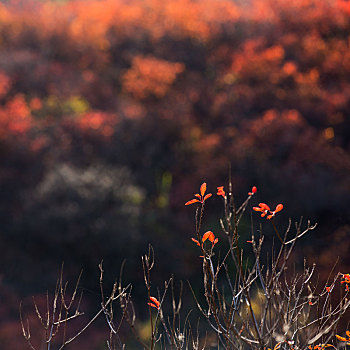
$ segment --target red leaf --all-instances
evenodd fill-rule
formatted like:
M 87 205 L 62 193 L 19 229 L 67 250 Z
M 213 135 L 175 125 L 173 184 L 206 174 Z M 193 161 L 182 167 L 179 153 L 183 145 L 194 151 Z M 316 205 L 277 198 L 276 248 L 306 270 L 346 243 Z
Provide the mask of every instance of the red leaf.
M 276 207 L 275 211 L 274 212 L 276 213 L 282 210 L 283 208 L 283 204 L 278 204 Z
M 204 196 L 204 192 L 205 193 L 207 188 L 207 184 L 205 183 L 203 183 L 200 187 L 200 192 L 201 196 Z
M 211 233 L 208 238 L 210 242 L 212 242 L 213 243 L 215 239 L 215 234 L 214 236 L 213 232 L 210 231 Z
M 204 197 L 203 201 L 205 201 L 213 195 L 210 193 L 208 194 Z
M 256 186 L 253 186 L 251 192 L 248 192 L 249 197 L 250 196 L 254 195 L 257 191 L 257 190 Z
M 253 207 L 253 210 L 258 211 L 264 211 L 264 209 L 260 207 Z
M 193 199 L 185 203 L 185 205 L 189 205 L 197 202 L 201 202 L 197 199 Z
M 193 238 L 190 239 L 197 244 L 199 247 L 200 245 L 199 241 Z
M 270 208 L 267 204 L 263 203 L 259 203 L 259 205 L 262 209 L 267 210 L 271 211 L 270 210 Z
M 203 234 L 202 241 L 203 242 L 204 242 L 211 236 L 209 235 L 213 235 L 212 231 L 207 231 L 207 232 Z
M 217 187 L 217 191 L 218 189 L 217 194 L 219 196 L 221 196 L 225 198 L 225 194 L 226 196 L 224 189 L 223 190 L 224 186 L 219 186 L 221 187 Z
M 341 341 L 347 341 L 347 339 L 336 334 L 336 338 Z
M 159 309 L 160 308 L 155 305 L 155 304 L 148 302 L 147 304 L 152 307 Z
M 151 303 L 149 303 L 149 305 L 157 308 L 158 309 L 159 309 L 160 303 L 156 298 L 151 296 L 150 299 L 150 301 L 154 303 L 154 305 Z

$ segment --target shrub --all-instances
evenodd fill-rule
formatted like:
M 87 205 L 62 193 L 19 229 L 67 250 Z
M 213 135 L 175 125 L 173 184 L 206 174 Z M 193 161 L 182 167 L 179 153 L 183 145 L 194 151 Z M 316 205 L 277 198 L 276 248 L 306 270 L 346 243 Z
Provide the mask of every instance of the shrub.
M 114 283 L 111 292 L 106 295 L 103 282 L 104 274 L 102 262 L 99 266 L 101 306 L 97 313 L 76 333 L 70 336 L 67 330 L 68 323 L 82 315 L 80 308 L 81 300 L 78 296 L 79 279 L 69 298 L 62 272 L 57 284 L 51 305 L 48 296 L 45 314 L 34 304 L 37 316 L 45 331 L 45 342 L 47 350 L 58 339 L 57 334 L 64 333 L 57 349 L 62 349 L 73 341 L 81 334 L 101 315 L 105 316 L 111 334 L 107 342 L 108 349 L 124 349 L 126 345 L 120 332 L 122 325 L 128 325 L 135 338 L 144 349 L 205 349 L 213 346 L 224 349 L 313 349 L 336 348 L 335 338 L 342 343 L 350 343 L 350 332 L 346 331 L 346 336 L 335 335 L 339 322 L 350 307 L 349 292 L 350 274 L 331 272 L 326 286 L 319 286 L 314 277 L 316 265 L 308 266 L 305 257 L 301 271 L 296 271 L 290 261 L 296 242 L 306 234 L 317 227 L 308 222 L 305 228 L 301 219 L 293 229 L 291 219 L 283 233 L 280 229 L 279 221 L 276 217 L 284 209 L 282 204 L 277 204 L 273 211 L 265 202 L 251 208 L 260 215 L 263 221 L 257 228 L 253 225 L 255 212 L 251 212 L 251 240 L 244 242 L 242 238 L 242 217 L 249 214 L 250 202 L 257 192 L 255 185 L 248 193 L 246 200 L 238 206 L 235 200 L 231 181 L 226 192 L 223 186 L 219 186 L 217 195 L 223 199 L 225 213 L 220 221 L 222 234 L 215 234 L 211 231 L 203 232 L 206 202 L 213 196 L 207 192 L 207 186 L 204 182 L 195 196 L 184 205 L 195 205 L 195 233 L 191 239 L 199 251 L 203 278 L 202 291 L 195 290 L 189 285 L 201 317 L 195 328 L 189 320 L 189 315 L 182 317 L 182 283 L 179 298 L 175 297 L 174 278 L 165 281 L 164 287 L 155 289 L 152 283 L 152 270 L 154 266 L 154 250 L 150 245 L 148 253 L 141 257 L 147 298 L 144 303 L 149 312 L 149 333 L 143 336 L 137 326 L 135 309 L 132 297 L 132 285 L 124 285 L 121 271 L 119 280 Z M 275 236 L 272 250 L 264 258 L 264 236 L 262 231 L 266 226 Z M 23 335 L 32 349 L 36 349 L 31 340 L 30 326 L 24 322 L 21 312 L 21 319 Z M 201 333 L 203 320 L 209 328 L 205 333 Z

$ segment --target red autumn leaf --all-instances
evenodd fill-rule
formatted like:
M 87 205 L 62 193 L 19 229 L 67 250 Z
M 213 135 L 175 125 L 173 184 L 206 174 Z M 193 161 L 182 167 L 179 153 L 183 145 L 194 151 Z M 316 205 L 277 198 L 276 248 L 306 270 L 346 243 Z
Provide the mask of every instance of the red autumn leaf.
M 201 202 L 197 199 L 193 199 L 185 203 L 185 205 L 189 205 L 197 202 Z
M 265 217 L 270 211 L 270 213 L 267 217 L 268 220 L 272 219 L 275 215 L 275 214 L 283 209 L 283 204 L 279 204 L 277 205 L 275 210 L 273 212 L 267 204 L 263 203 L 259 203 L 259 207 L 253 207 L 253 210 L 262 212 L 261 217 Z
M 150 307 L 154 307 L 158 309 L 159 309 L 160 305 L 160 303 L 156 298 L 151 296 L 150 299 L 151 303 L 148 303 L 148 305 L 152 306 Z
M 257 187 L 255 186 L 253 186 L 250 193 L 249 191 L 248 194 L 250 196 L 254 195 L 257 191 Z
M 273 212 L 276 213 L 282 210 L 283 208 L 283 204 L 278 204 L 276 207 L 275 211 Z
M 203 197 L 205 193 L 207 188 L 207 184 L 205 183 L 203 183 L 200 187 L 200 193 L 202 197 Z
M 259 203 L 259 207 L 253 207 L 253 210 L 258 211 L 264 212 L 266 211 L 270 211 L 270 207 L 267 204 L 263 203 Z
M 270 208 L 267 204 L 263 203 L 259 203 L 259 208 L 260 206 L 262 210 L 269 210 L 270 212 Z
M 345 341 L 343 342 L 348 341 L 347 338 L 343 337 L 340 336 L 336 334 L 336 338 L 341 341 Z
M 200 187 L 200 193 L 202 194 L 196 194 L 193 196 L 197 197 L 185 203 L 185 205 L 188 205 L 199 202 L 203 204 L 205 201 L 206 200 L 212 196 L 210 193 L 204 196 L 207 187 L 206 183 L 203 183 Z
M 224 186 L 220 186 L 218 187 L 217 188 L 217 195 L 219 196 L 223 196 L 221 197 L 225 198 L 225 194 L 226 195 L 224 190 Z
M 193 238 L 190 239 L 197 244 L 199 247 L 200 245 L 199 241 Z
M 151 296 L 150 299 L 150 300 L 156 304 L 158 307 L 160 304 L 160 303 L 156 298 Z
M 203 234 L 202 241 L 203 242 L 205 242 L 210 236 L 211 235 L 213 234 L 212 231 L 207 231 L 207 232 Z
M 209 231 L 211 232 L 208 238 L 210 242 L 212 242 L 213 243 L 215 239 L 215 234 L 214 236 L 213 232 Z
M 203 200 L 204 201 L 211 197 L 213 195 L 210 193 L 206 195 Z

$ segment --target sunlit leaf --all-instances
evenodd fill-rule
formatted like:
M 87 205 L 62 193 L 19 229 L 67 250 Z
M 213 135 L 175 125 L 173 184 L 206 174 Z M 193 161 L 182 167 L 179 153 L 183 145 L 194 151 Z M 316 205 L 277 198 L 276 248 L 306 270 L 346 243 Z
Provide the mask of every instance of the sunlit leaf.
M 205 193 L 207 188 L 207 184 L 205 183 L 203 183 L 200 187 L 200 192 L 201 196 L 204 196 Z

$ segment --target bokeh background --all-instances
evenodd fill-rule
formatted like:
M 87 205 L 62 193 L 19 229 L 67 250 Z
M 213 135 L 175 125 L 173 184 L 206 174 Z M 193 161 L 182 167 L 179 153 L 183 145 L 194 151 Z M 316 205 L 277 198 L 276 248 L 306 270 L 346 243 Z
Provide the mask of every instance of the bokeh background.
M 174 273 L 177 280 L 190 280 L 195 286 L 201 279 L 196 248 L 190 240 L 194 229 L 194 208 L 183 207 L 205 180 L 210 192 L 216 193 L 216 186 L 227 185 L 230 165 L 236 199 L 241 202 L 254 184 L 259 189 L 252 203 L 284 203 L 279 223 L 285 229 L 289 217 L 296 222 L 301 216 L 319 224 L 317 230 L 302 238 L 295 255 L 296 264 L 302 265 L 304 255 L 310 263 L 317 262 L 320 281 L 324 281 L 339 256 L 336 271 L 349 272 L 350 264 L 350 2 L 343 0 L 257 0 L 245 1 L 223 0 L 124 0 L 20 1 L 0 1 L 0 348 L 10 350 L 27 348 L 19 328 L 18 306 L 21 299 L 28 308 L 28 317 L 34 319 L 36 314 L 29 308 L 32 294 L 45 305 L 45 290 L 54 288 L 59 269 L 64 261 L 65 277 L 73 282 L 80 270 L 84 270 L 81 287 L 84 291 L 86 311 L 99 305 L 99 261 L 104 260 L 107 286 L 118 275 L 122 261 L 126 258 L 125 281 L 133 283 L 137 314 L 143 323 L 146 303 L 140 256 L 147 251 L 149 242 L 155 247 L 156 263 L 153 273 L 154 286 L 162 286 L 164 280 Z M 87 332 L 77 347 L 90 350 L 104 349 L 109 329 L 102 324 Z M 218 219 L 222 213 L 222 200 L 214 195 L 208 203 L 205 228 L 214 230 L 220 240 Z M 33 336 L 40 340 L 40 331 L 34 321 Z M 250 235 L 248 226 L 242 233 L 243 241 Z M 267 245 L 273 242 L 266 227 Z M 191 297 L 184 296 L 191 307 Z

